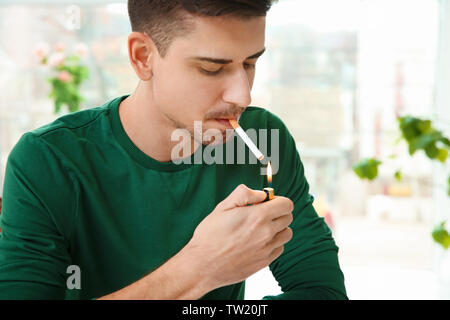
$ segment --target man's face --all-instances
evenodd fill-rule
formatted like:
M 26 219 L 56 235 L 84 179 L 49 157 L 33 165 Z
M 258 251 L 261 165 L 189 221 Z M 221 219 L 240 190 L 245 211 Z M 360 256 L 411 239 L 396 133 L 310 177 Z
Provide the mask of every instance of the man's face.
M 221 143 L 226 143 L 225 130 L 230 128 L 226 121 L 222 122 L 217 120 L 221 118 L 237 118 L 251 102 L 250 92 L 252 87 L 255 75 L 255 64 L 259 55 L 263 52 L 265 43 L 265 17 L 255 17 L 245 21 L 228 17 L 195 17 L 195 30 L 184 37 L 176 38 L 172 43 L 165 58 L 155 55 L 152 81 L 154 102 L 161 113 L 177 128 L 187 129 L 194 137 L 194 121 L 202 121 L 202 133 L 209 129 L 216 129 L 220 130 L 224 139 Z M 207 140 L 202 144 L 209 144 Z

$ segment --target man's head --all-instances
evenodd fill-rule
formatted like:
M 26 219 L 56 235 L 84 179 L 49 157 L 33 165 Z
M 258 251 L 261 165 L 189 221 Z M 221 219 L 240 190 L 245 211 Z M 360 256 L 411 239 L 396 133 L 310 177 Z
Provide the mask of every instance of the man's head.
M 129 54 L 132 65 L 147 90 L 150 102 L 172 128 L 185 128 L 194 133 L 194 121 L 203 121 L 203 131 L 211 128 L 215 128 L 225 132 L 226 127 L 214 119 L 220 118 L 234 118 L 240 115 L 251 102 L 250 94 L 255 74 L 255 64 L 258 57 L 264 51 L 265 37 L 265 16 L 274 1 L 268 0 L 128 0 L 129 16 L 133 32 L 129 35 Z

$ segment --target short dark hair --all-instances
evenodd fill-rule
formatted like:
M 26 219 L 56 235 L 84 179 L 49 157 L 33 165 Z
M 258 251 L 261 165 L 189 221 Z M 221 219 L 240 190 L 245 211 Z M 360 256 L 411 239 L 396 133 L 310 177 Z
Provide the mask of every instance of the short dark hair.
M 272 5 L 276 0 L 128 0 L 128 12 L 131 24 L 132 31 L 144 32 L 151 37 L 162 57 L 166 55 L 172 41 L 177 37 L 185 35 L 193 30 L 193 24 L 189 20 L 186 13 L 189 13 L 195 16 L 207 16 L 211 17 L 224 16 L 231 16 L 242 19 L 247 19 L 251 17 L 265 16 Z

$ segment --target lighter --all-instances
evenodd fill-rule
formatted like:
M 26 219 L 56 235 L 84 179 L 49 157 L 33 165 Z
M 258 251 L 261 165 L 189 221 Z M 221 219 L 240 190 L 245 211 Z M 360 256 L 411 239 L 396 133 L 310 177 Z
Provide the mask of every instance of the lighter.
M 268 187 L 265 187 L 263 190 L 266 194 L 267 195 L 265 200 L 263 202 L 271 200 L 274 198 L 274 190 L 272 187 L 272 168 L 269 160 L 267 167 L 267 177 Z

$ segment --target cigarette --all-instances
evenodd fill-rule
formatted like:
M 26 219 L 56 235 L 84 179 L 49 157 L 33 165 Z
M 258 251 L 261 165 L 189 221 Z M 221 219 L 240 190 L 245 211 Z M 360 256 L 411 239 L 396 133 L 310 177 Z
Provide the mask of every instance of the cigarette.
M 239 135 L 253 153 L 256 157 L 259 160 L 263 160 L 264 156 L 255 145 L 245 132 L 239 125 L 237 121 L 233 119 L 230 119 L 229 122 L 234 129 Z

